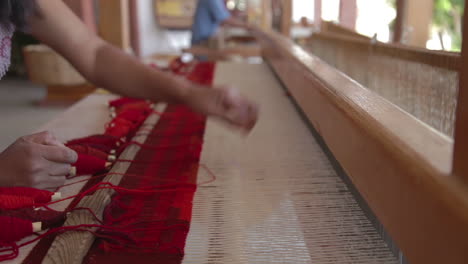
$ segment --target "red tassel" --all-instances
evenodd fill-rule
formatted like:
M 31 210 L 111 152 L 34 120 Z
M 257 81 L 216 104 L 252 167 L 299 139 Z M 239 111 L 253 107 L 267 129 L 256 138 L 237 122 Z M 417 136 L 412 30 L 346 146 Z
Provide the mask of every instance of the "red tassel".
M 17 218 L 0 216 L 0 245 L 7 245 L 18 241 L 33 234 L 34 232 L 41 231 L 33 227 L 33 222 Z
M 107 153 L 99 149 L 97 149 L 87 145 L 73 145 L 68 147 L 72 149 L 76 152 L 80 154 L 84 154 L 96 157 L 100 159 L 112 161 L 115 160 L 115 156 L 110 155 Z
M 72 165 L 77 168 L 76 169 L 76 176 L 88 175 L 92 175 L 105 170 L 110 166 L 110 163 L 103 159 L 98 158 L 90 155 L 82 154 L 78 154 L 78 159 L 76 163 Z
M 117 147 L 110 147 L 106 145 L 94 144 L 83 144 L 69 145 L 67 144 L 68 147 L 77 146 L 88 146 L 91 148 L 95 148 L 93 149 L 99 150 L 106 153 L 111 155 L 114 154 L 115 154 Z
M 25 208 L 29 207 L 33 207 L 35 206 L 35 202 L 33 198 L 25 196 L 19 196 L 3 194 L 0 194 L 0 210 L 11 210 Z
M 86 137 L 72 140 L 67 142 L 66 146 L 71 145 L 103 145 L 108 147 L 112 149 L 114 149 L 119 146 L 123 143 L 120 138 L 118 138 L 108 135 L 94 135 Z
M 0 195 L 10 195 L 24 197 L 29 197 L 33 199 L 36 204 L 45 204 L 51 202 L 55 194 L 56 193 L 45 190 L 41 190 L 32 188 L 24 187 L 0 187 Z
M 122 119 L 132 122 L 135 125 L 139 125 L 144 122 L 145 119 L 151 114 L 153 110 L 152 109 L 148 107 L 147 109 L 126 109 L 125 111 L 121 111 L 115 118 Z
M 64 221 L 66 220 L 66 213 L 58 211 L 42 210 L 38 210 L 31 208 L 27 208 L 19 210 L 0 211 L 0 217 L 5 216 L 9 217 L 18 218 L 29 221 L 34 222 L 42 222 L 42 229 L 44 230 L 57 227 L 62 226 Z
M 110 123 L 109 124 L 107 128 L 106 127 L 105 135 L 107 135 L 118 138 L 124 138 L 128 137 L 132 133 L 136 132 L 137 126 L 136 126 L 131 122 L 127 120 L 120 118 L 116 118 Z
M 116 114 L 119 114 L 128 110 L 141 110 L 141 109 L 151 112 L 151 104 L 145 101 L 140 101 L 142 102 L 137 102 L 126 104 L 123 105 L 115 109 Z

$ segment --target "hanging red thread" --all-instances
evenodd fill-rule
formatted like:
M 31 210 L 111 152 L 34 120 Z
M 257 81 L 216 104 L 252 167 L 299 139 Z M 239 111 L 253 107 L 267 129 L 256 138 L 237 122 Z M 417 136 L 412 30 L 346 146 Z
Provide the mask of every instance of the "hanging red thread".
M 71 186 L 79 183 L 86 182 L 92 179 L 103 178 L 107 176 L 113 175 L 117 175 L 125 177 L 131 177 L 129 178 L 136 177 L 134 178 L 138 177 L 140 178 L 144 176 L 139 174 L 123 173 L 114 172 L 111 172 L 103 174 L 99 175 L 96 175 L 90 178 L 88 178 L 61 186 L 56 189 L 56 193 L 60 190 L 65 187 Z M 198 164 L 198 165 L 206 170 L 211 177 L 209 180 L 202 182 L 198 183 L 197 186 L 202 186 L 213 182 L 216 181 L 217 177 L 216 176 L 206 165 L 202 164 Z M 173 183 L 180 183 L 179 181 L 169 180 L 164 180 Z M 153 188 L 158 188 L 161 186 L 153 186 Z
M 16 242 L 41 230 L 41 223 L 34 223 L 30 221 L 15 218 L 5 217 L 0 217 L 0 224 L 9 226 L 12 228 L 7 230 L 0 229 L 0 247 L 3 247 L 0 252 L 5 254 L 0 255 L 0 261 L 15 259 L 19 254 L 19 249 L 51 235 L 63 233 L 70 231 L 75 231 L 88 232 L 99 238 L 103 239 L 116 244 L 114 245 L 139 247 L 142 245 L 137 240 L 133 238 L 134 234 L 138 232 L 150 232 L 174 229 L 177 228 L 187 228 L 183 225 L 175 225 L 159 227 L 143 228 L 116 228 L 103 225 L 87 224 L 72 226 L 64 226 L 51 229 L 43 234 L 39 235 L 33 239 L 18 245 Z M 97 232 L 93 230 L 97 228 Z
M 76 196 L 77 200 L 78 201 L 87 195 L 95 191 L 103 189 L 112 189 L 116 191 L 118 196 L 123 194 L 138 195 L 149 195 L 157 193 L 171 193 L 175 192 L 184 191 L 184 193 L 170 194 L 176 197 L 183 196 L 188 198 L 181 199 L 178 203 L 190 200 L 190 197 L 196 189 L 196 185 L 191 184 L 182 185 L 178 184 L 168 185 L 164 188 L 160 186 L 146 187 L 147 186 L 143 185 L 136 185 L 136 186 L 146 186 L 145 187 L 139 189 L 129 190 L 128 189 L 115 186 L 109 183 L 102 183 Z M 126 229 L 126 234 L 122 233 L 122 229 L 117 230 L 115 229 L 110 229 L 103 227 L 99 227 L 98 225 L 94 225 L 93 228 L 98 228 L 98 231 L 93 231 L 89 230 L 90 226 L 68 227 L 57 229 L 53 232 L 65 232 L 68 230 L 79 230 L 91 232 L 102 238 L 107 241 L 108 239 L 111 243 L 113 242 L 120 247 L 126 248 L 129 240 L 124 238 L 132 237 L 133 234 L 129 233 L 131 229 Z M 168 249 L 173 247 L 183 254 L 183 244 L 177 243 L 177 245 L 172 243 L 168 243 L 165 245 L 160 245 L 158 241 L 151 239 L 144 239 L 145 243 L 147 241 L 153 243 L 157 243 L 147 249 L 151 252 L 156 248 L 166 248 Z M 115 102 L 109 104 L 116 108 L 116 113 L 122 113 L 128 109 L 133 109 L 130 106 L 126 107 L 125 105 L 132 101 L 135 102 L 140 99 L 132 99 L 128 100 L 124 99 L 125 100 L 119 100 Z M 184 128 L 179 127 L 179 125 L 174 125 L 174 129 L 170 129 L 172 132 L 176 132 L 175 137 L 179 136 L 184 135 L 187 130 Z M 202 78 L 206 78 L 209 77 L 210 71 L 204 71 L 198 67 L 195 67 L 194 72 L 197 71 L 202 75 Z M 140 233 L 149 233 L 151 237 L 154 237 L 152 230 L 147 228 L 143 228 L 138 231 Z M 171 152 L 171 158 L 175 156 L 177 162 L 178 155 L 179 149 Z M 180 219 L 187 220 L 191 219 L 184 215 L 190 212 L 189 210 L 184 210 L 183 215 Z M 178 113 L 174 115 L 174 117 L 168 115 L 165 113 L 162 119 L 169 118 L 177 119 L 177 115 Z M 177 237 L 181 238 L 173 238 L 177 240 L 184 239 L 183 233 L 177 233 Z M 180 226 L 187 230 L 183 232 L 185 235 L 188 230 L 188 225 L 184 223 L 184 224 Z M 80 144 L 88 145 L 92 144 L 96 144 L 100 145 L 101 143 L 80 142 Z M 179 170 L 174 170 L 173 166 L 174 167 L 178 167 L 180 165 L 172 164 L 172 168 L 167 168 L 174 172 Z M 168 131 L 167 136 L 173 135 L 175 134 Z M 147 244 L 139 244 L 135 246 L 149 245 Z M 198 133 L 195 131 L 195 137 L 198 137 Z M 173 227 L 164 227 L 164 229 L 169 229 Z M 154 230 L 161 230 L 161 228 L 154 228 Z M 204 80 L 204 84 L 210 81 Z M 182 126 L 186 123 L 180 123 L 180 126 Z M 119 138 L 118 137 L 119 142 L 124 141 Z M 165 147 L 172 148 L 172 146 L 162 146 Z M 165 136 L 166 132 L 161 134 Z M 150 176 L 145 174 L 144 178 L 145 177 Z M 137 198 L 136 200 L 141 200 L 141 198 Z M 179 208 L 179 205 L 173 208 Z M 136 232 L 136 230 L 134 229 L 131 231 Z M 159 188 L 156 190 L 151 188 Z M 170 123 L 174 122 L 171 119 Z M 157 131 L 154 135 L 157 136 Z M 174 152 L 177 155 L 173 156 Z M 66 199 L 73 198 L 74 197 L 70 197 Z M 184 64 L 183 67 L 187 67 Z M 183 166 L 187 166 L 185 163 Z M 189 169 L 192 171 L 194 169 Z M 190 175 L 192 173 L 187 173 Z M 128 133 L 126 136 L 128 137 Z M 187 147 L 191 148 L 190 146 Z M 127 204 L 123 205 L 126 206 Z
M 48 206 L 72 199 L 77 198 L 78 202 L 86 196 L 99 190 L 111 189 L 119 193 L 127 193 L 137 195 L 149 195 L 157 193 L 184 192 L 185 191 L 194 191 L 198 185 L 186 183 L 171 184 L 152 186 L 148 186 L 143 188 L 137 189 L 133 189 L 123 188 L 115 185 L 109 182 L 100 182 L 89 189 L 79 194 L 68 197 L 48 203 L 47 206 Z
M 72 166 L 76 168 L 76 176 L 89 175 L 95 174 L 103 171 L 107 169 L 111 164 L 111 163 L 103 159 L 98 158 L 90 155 L 82 154 L 78 154 L 78 159 L 76 163 L 72 165 Z
M 57 187 L 55 190 L 57 192 L 66 187 L 74 185 L 81 183 L 90 181 L 91 180 L 99 179 L 99 178 L 103 179 L 107 174 L 97 174 L 99 175 L 95 175 L 88 178 L 70 183 Z

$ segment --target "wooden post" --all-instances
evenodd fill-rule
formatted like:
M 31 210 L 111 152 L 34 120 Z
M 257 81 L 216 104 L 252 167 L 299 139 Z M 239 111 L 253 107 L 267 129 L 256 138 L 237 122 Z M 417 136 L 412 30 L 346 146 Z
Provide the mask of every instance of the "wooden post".
M 429 38 L 430 28 L 433 14 L 434 0 L 413 0 L 409 1 L 405 0 L 397 0 L 397 17 L 395 26 L 394 41 L 413 46 L 424 48 L 426 47 L 426 43 Z
M 408 44 L 414 46 L 424 48 L 426 47 L 426 43 L 429 38 L 430 28 L 432 21 L 433 14 L 434 0 L 412 0 L 407 2 L 407 9 L 405 21 L 408 33 Z
M 89 28 L 95 32 L 96 32 L 97 28 L 96 27 L 96 22 L 94 10 L 94 5 L 93 0 L 65 0 L 65 3 L 74 11 L 77 16 L 79 16 L 88 27 Z
M 289 37 L 290 37 L 291 28 L 292 24 L 292 0 L 282 0 L 282 14 L 281 29 L 281 33 L 286 36 Z
M 393 35 L 393 42 L 399 43 L 402 42 L 403 38 L 404 29 L 405 21 L 407 6 L 407 0 L 396 0 L 397 1 L 396 3 L 397 15 L 394 26 Z
M 130 38 L 129 11 L 129 4 L 128 0 L 99 0 L 99 8 L 100 12 L 99 19 L 99 32 L 102 38 L 118 47 L 119 47 L 126 51 L 131 51 Z
M 460 70 L 460 80 L 458 102 L 457 109 L 455 134 L 454 153 L 454 159 L 453 174 L 461 178 L 466 182 L 468 182 L 468 17 L 467 13 L 468 7 L 465 6 L 465 11 L 463 28 L 462 59 Z
M 342 0 L 340 1 L 339 22 L 341 25 L 353 30 L 355 29 L 357 17 L 357 5 L 356 0 Z
M 320 28 L 322 20 L 322 0 L 315 0 L 314 7 L 314 23 L 316 27 Z
M 264 30 L 268 30 L 271 29 L 272 25 L 272 18 L 273 20 L 272 13 L 272 4 L 271 0 L 262 0 L 262 27 Z
M 130 0 L 130 7 L 129 5 L 130 13 L 130 27 L 131 45 L 134 52 L 137 57 L 141 57 L 141 45 L 140 47 L 141 41 L 139 25 L 138 4 L 142 1 L 134 0 Z

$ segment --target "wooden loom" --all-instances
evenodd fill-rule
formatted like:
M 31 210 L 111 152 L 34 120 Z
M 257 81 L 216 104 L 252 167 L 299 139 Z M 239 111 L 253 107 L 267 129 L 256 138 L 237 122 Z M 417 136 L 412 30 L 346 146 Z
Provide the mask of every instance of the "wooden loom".
M 339 176 L 287 96 L 290 93 L 307 118 L 317 131 L 360 193 L 407 257 L 410 263 L 465 263 L 468 258 L 467 231 L 468 195 L 464 179 L 467 175 L 467 146 L 465 137 L 468 111 L 464 75 L 462 70 L 457 120 L 454 139 L 430 127 L 403 110 L 391 99 L 386 99 L 364 87 L 289 40 L 273 32 L 265 32 L 261 37 L 265 58 L 271 66 L 227 63 L 217 63 L 215 84 L 234 84 L 262 105 L 262 118 L 250 137 L 244 139 L 215 122 L 210 122 L 207 127 L 201 162 L 212 169 L 218 177 L 217 181 L 197 191 L 194 202 L 193 217 L 183 263 L 398 263 L 398 258 L 394 256 L 352 195 L 352 191 Z M 46 126 L 65 140 L 99 132 L 108 117 L 104 102 L 113 96 L 92 95 Z M 43 263 L 79 263 L 93 239 L 91 235 L 72 232 L 58 239 Z M 87 202 L 101 211 L 109 196 L 90 198 Z M 73 223 L 92 221 L 86 214 L 77 214 L 68 218 Z M 93 116 L 86 119 L 69 118 L 93 108 Z M 123 154 L 132 157 L 138 147 L 134 146 Z M 465 52 L 461 58 L 453 58 L 462 66 L 466 60 Z M 285 93 L 280 84 L 279 79 L 290 92 Z M 200 170 L 199 178 L 206 178 L 206 172 Z M 67 193 L 76 192 L 76 186 Z M 126 168 L 113 168 L 124 172 Z M 20 258 L 12 263 L 22 263 Z M 466 41 L 463 50 L 468 50 Z

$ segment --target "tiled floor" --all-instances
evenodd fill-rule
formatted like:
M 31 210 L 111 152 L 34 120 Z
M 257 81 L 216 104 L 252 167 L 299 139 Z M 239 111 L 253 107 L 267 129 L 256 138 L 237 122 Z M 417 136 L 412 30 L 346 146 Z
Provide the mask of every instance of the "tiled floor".
M 46 122 L 64 110 L 65 106 L 38 106 L 37 103 L 46 96 L 46 90 L 42 87 L 35 85 L 23 80 L 6 79 L 0 81 L 0 152 L 20 136 L 29 134 Z

